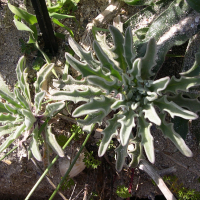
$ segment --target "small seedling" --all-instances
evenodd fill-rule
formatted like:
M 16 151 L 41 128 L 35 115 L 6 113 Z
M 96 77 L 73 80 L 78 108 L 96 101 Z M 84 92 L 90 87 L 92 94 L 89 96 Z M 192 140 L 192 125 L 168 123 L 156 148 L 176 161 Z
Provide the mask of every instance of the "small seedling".
M 119 197 L 123 198 L 127 198 L 131 197 L 131 195 L 128 190 L 128 189 L 125 185 L 121 185 L 117 187 L 116 193 Z
M 87 168 L 89 168 L 96 169 L 101 163 L 102 162 L 98 160 L 93 157 L 93 151 L 89 152 L 85 152 L 85 158 L 83 160 Z

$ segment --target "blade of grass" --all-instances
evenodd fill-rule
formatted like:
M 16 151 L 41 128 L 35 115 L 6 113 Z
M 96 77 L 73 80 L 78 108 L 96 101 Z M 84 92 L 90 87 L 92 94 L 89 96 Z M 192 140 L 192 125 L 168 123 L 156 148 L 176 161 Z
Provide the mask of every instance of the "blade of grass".
M 52 161 L 51 163 L 41 176 L 33 187 L 29 193 L 26 197 L 25 200 L 28 200 L 31 196 L 40 183 L 49 171 L 53 165 L 54 165 L 57 160 L 58 160 L 59 156 L 57 155 Z M 78 127 L 77 129 L 68 140 L 62 148 L 64 150 L 69 144 L 76 134 L 78 130 Z
M 86 144 L 92 132 L 92 131 L 87 135 L 87 136 L 82 145 L 79 151 L 75 157 L 69 168 L 58 185 L 56 189 L 53 193 L 49 199 L 50 200 L 52 200 L 58 191 L 65 180 L 66 178 L 69 174 L 74 165 L 79 157 L 79 156 Z M 92 129 L 93 131 L 93 129 L 95 125 L 94 123 Z
M 17 146 L 16 146 L 12 149 L 1 158 L 0 157 L 0 161 L 1 161 L 11 153 L 16 149 L 19 147 Z

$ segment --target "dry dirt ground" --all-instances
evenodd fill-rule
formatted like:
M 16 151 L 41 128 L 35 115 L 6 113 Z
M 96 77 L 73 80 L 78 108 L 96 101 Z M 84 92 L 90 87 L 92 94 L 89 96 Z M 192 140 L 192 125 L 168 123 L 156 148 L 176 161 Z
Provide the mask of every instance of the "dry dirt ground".
M 87 190 L 87 199 L 122 199 L 117 197 L 115 192 L 118 185 L 125 185 L 129 188 L 132 173 L 131 169 L 125 168 L 118 174 L 115 170 L 114 165 L 113 150 L 108 154 L 101 158 L 94 157 L 101 161 L 101 165 L 96 169 L 85 169 L 81 174 L 74 178 L 75 184 L 71 189 L 62 191 L 66 198 L 71 198 L 82 199 Z M 156 154 L 156 159 L 155 166 L 158 171 L 171 167 L 175 167 L 176 171 L 171 174 L 176 176 L 179 183 L 188 188 L 200 191 L 200 184 L 198 180 L 200 172 L 200 157 L 194 135 L 191 127 L 187 137 L 187 143 L 194 154 L 193 158 L 186 158 L 167 140 L 163 138 L 159 131 L 155 129 L 153 131 Z M 0 199 L 4 200 L 13 199 L 24 199 L 40 176 L 42 174 L 27 157 L 26 151 L 21 146 L 10 155 L 0 162 Z M 8 9 L 6 0 L 2 0 L 0 11 L 0 73 L 12 90 L 16 82 L 16 77 L 15 70 L 18 60 L 22 55 L 20 48 L 19 38 L 27 41 L 28 37 L 27 33 L 17 30 L 14 25 L 13 21 L 13 16 Z M 76 41 L 81 41 L 87 24 L 108 6 L 109 2 L 105 0 L 81 0 L 78 5 L 78 9 L 75 13 L 78 21 L 80 25 L 75 24 L 70 20 L 66 21 L 67 25 L 71 28 L 75 34 Z M 162 194 L 153 183 L 148 175 L 138 169 L 135 169 L 132 185 L 132 196 L 153 198 L 153 196 Z M 32 199 L 48 199 L 54 190 L 45 178 L 34 193 Z M 54 131 L 58 134 L 68 134 L 71 124 L 65 120 L 61 119 L 55 127 L 54 125 Z M 128 6 L 124 4 L 119 11 L 123 23 L 125 21 L 139 9 Z M 62 67 L 64 62 L 64 55 L 67 39 L 59 43 L 59 54 L 53 58 L 57 64 Z M 172 61 L 170 57 L 166 62 L 166 66 L 170 67 L 165 71 L 177 72 L 183 60 L 181 57 Z M 58 167 L 58 162 L 53 167 L 49 176 L 56 186 L 61 178 Z M 34 76 L 35 72 L 31 69 L 31 65 L 34 59 L 35 55 L 31 54 L 28 58 L 27 64 L 30 69 L 31 74 L 29 76 L 30 81 Z M 92 136 L 86 148 L 90 151 L 97 152 L 97 147 Z M 112 24 L 112 19 L 108 20 L 100 27 L 107 28 L 108 24 Z M 10 2 L 18 5 L 23 4 L 23 2 L 15 0 Z M 0 154 L 2 156 L 10 150 L 15 145 L 11 145 L 7 150 Z M 62 199 L 58 194 L 55 199 Z M 41 168 L 44 166 L 40 163 Z M 181 47 L 185 50 L 185 46 Z M 50 157 L 53 158 L 55 154 Z M 98 195 L 96 198 L 94 194 Z M 5 138 L 0 138 L 2 140 Z

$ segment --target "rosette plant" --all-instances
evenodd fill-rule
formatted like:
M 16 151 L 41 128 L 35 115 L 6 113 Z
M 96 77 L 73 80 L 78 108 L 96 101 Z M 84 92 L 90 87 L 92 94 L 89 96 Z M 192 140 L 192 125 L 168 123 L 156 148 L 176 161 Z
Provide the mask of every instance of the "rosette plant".
M 69 43 L 74 52 L 80 57 L 80 62 L 70 54 L 66 52 L 66 61 L 76 70 L 82 74 L 82 80 L 76 80 L 71 76 L 65 74 L 63 80 L 54 80 L 54 85 L 61 90 L 55 91 L 51 93 L 53 100 L 67 100 L 76 103 L 81 102 L 71 115 L 77 118 L 87 115 L 85 119 L 78 119 L 79 124 L 86 130 L 94 123 L 101 124 L 104 118 L 109 115 L 107 122 L 107 127 L 102 131 L 103 137 L 98 152 L 99 156 L 103 156 L 107 149 L 110 142 L 113 137 L 118 137 L 120 143 L 116 150 L 117 156 L 116 169 L 121 170 L 123 166 L 125 158 L 129 153 L 133 161 L 129 164 L 135 167 L 138 165 L 139 161 L 144 158 L 143 148 L 149 161 L 154 164 L 155 159 L 153 138 L 151 134 L 151 126 L 154 124 L 157 128 L 161 130 L 165 138 L 169 138 L 183 155 L 190 157 L 192 153 L 180 135 L 174 131 L 173 123 L 166 120 L 166 115 L 172 118 L 175 116 L 190 120 L 195 120 L 198 116 L 194 113 L 198 110 L 199 104 L 197 100 L 184 97 L 180 91 L 187 91 L 191 87 L 200 84 L 200 80 L 194 73 L 198 66 L 197 61 L 190 72 L 185 72 L 180 79 L 167 77 L 154 80 L 155 74 L 151 71 L 155 65 L 156 54 L 156 43 L 153 38 L 147 43 L 145 56 L 138 58 L 133 42 L 131 28 L 127 28 L 124 36 L 115 26 L 110 26 L 109 29 L 113 39 L 113 47 L 110 48 L 106 43 L 105 35 L 96 34 L 96 38 L 100 42 L 94 41 L 93 46 L 94 52 L 87 52 L 80 47 L 72 38 L 69 38 Z M 138 131 L 133 132 L 133 128 Z
M 37 79 L 35 83 L 35 90 L 34 103 L 32 103 L 31 98 L 31 92 L 29 89 L 29 85 L 27 81 L 27 75 L 25 67 L 25 58 L 21 57 L 17 65 L 16 71 L 18 82 L 17 86 L 12 93 L 0 75 L 0 96 L 3 100 L 3 102 L 0 102 L 0 136 L 8 136 L 5 141 L 1 144 L 0 149 L 0 153 L 18 138 L 21 136 L 20 144 L 30 138 L 30 144 L 28 148 L 29 153 L 33 155 L 38 161 L 42 161 L 42 158 L 39 147 L 39 140 L 43 141 L 53 149 L 59 156 L 63 157 L 64 153 L 62 149 L 57 142 L 53 133 L 52 134 L 51 125 L 52 124 L 48 125 L 48 121 L 59 111 L 65 106 L 65 102 L 56 102 L 47 104 L 43 104 L 44 109 L 41 109 L 43 101 L 45 97 L 45 91 L 41 89 L 45 84 L 46 78 L 53 68 L 55 64 L 45 64 L 37 74 Z

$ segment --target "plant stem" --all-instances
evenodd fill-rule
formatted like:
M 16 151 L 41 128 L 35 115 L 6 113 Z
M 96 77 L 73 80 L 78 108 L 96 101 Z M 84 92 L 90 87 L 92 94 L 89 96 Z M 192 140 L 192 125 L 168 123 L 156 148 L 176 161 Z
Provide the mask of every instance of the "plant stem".
M 1 158 L 0 157 L 0 161 L 1 161 L 11 153 L 16 149 L 19 147 L 17 146 L 16 146 L 12 149 Z
M 150 163 L 149 163 L 145 160 L 141 160 L 138 167 L 139 167 L 139 169 L 144 171 L 152 178 L 159 188 L 167 200 L 176 200 L 176 199 L 169 189 L 168 188 L 161 177 L 160 176 Z
M 59 157 L 58 154 L 53 160 L 51 163 L 41 176 L 31 190 L 25 199 L 26 200 L 28 200 L 38 186 L 42 180 L 46 175 L 49 171 L 50 169 L 55 163 Z M 74 137 L 76 135 L 77 131 L 72 134 L 72 135 L 65 144 L 62 148 L 64 150 L 69 144 Z
M 91 131 L 89 134 L 88 134 L 81 147 L 79 151 L 76 155 L 72 163 L 65 174 L 62 179 L 58 185 L 56 189 L 53 193 L 49 199 L 50 200 L 52 200 L 56 194 L 63 183 L 68 175 L 69 175 L 70 172 L 76 162 L 80 155 L 80 154 L 85 146 L 91 134 L 94 127 L 94 124 Z

